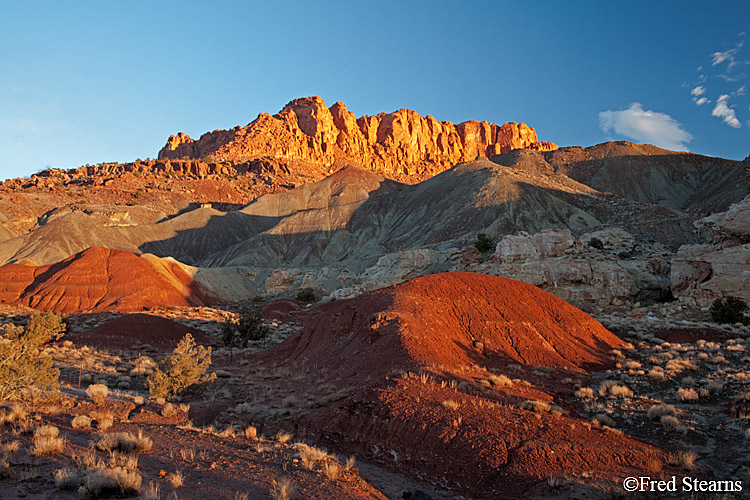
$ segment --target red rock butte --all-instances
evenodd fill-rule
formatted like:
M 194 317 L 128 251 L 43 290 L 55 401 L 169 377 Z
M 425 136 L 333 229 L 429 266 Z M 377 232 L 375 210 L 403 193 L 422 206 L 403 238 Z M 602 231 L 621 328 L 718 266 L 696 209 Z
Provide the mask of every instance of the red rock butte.
M 473 160 L 479 157 L 490 157 L 520 148 L 548 151 L 558 149 L 552 142 L 539 142 L 535 130 L 523 123 L 512 122 L 501 125 L 484 121 L 468 121 L 455 125 L 449 121 L 440 121 L 429 115 L 425 117 L 409 109 L 358 118 L 346 108 L 345 103 L 338 102 L 329 108 L 319 96 L 295 99 L 275 115 L 261 114 L 247 126 L 205 133 L 197 142 L 182 132 L 170 137 L 159 153 L 159 159 L 202 158 L 209 155 L 220 161 L 246 161 L 265 156 L 303 160 L 331 165 L 338 160 L 344 159 L 356 162 L 363 167 L 391 178 L 414 182 L 428 178 L 451 167 L 460 162 Z
M 0 302 L 8 304 L 22 304 L 38 310 L 65 313 L 88 311 L 133 312 L 155 307 L 204 305 L 211 300 L 206 298 L 188 274 L 177 265 L 169 265 L 172 261 L 151 256 L 138 257 L 131 253 L 99 247 L 92 247 L 53 265 L 41 266 L 11 264 L 0 267 Z

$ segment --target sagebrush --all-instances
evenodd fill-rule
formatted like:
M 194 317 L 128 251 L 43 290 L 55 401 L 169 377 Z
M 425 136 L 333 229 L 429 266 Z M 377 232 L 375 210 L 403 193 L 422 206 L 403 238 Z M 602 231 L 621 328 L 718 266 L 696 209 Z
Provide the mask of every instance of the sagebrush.
M 208 374 L 206 373 L 211 364 L 211 347 L 197 346 L 191 334 L 186 334 L 174 350 L 173 354 L 163 359 L 153 373 L 148 376 L 147 381 L 148 389 L 152 397 L 168 399 L 182 394 L 188 390 L 209 382 L 217 378 L 214 373 Z

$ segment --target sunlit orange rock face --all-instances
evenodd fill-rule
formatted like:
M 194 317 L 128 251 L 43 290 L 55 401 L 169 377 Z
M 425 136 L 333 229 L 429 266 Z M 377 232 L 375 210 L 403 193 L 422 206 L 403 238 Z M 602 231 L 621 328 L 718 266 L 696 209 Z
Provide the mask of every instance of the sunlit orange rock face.
M 429 115 L 424 117 L 412 110 L 402 109 L 391 113 L 357 117 L 341 101 L 328 108 L 321 97 L 307 97 L 297 99 L 286 105 L 283 110 L 274 116 L 264 113 L 248 125 L 227 130 L 219 130 L 205 134 L 197 142 L 184 133 L 170 136 L 158 159 L 197 158 L 212 154 L 217 160 L 245 160 L 263 156 L 269 156 L 307 160 L 329 165 L 340 159 L 353 160 L 365 168 L 401 181 L 416 182 L 430 177 L 460 162 L 473 160 L 480 156 L 490 157 L 520 148 L 548 151 L 558 149 L 552 142 L 539 142 L 535 130 L 525 124 L 512 122 L 499 125 L 482 121 L 469 121 L 456 125 L 448 121 L 441 122 Z

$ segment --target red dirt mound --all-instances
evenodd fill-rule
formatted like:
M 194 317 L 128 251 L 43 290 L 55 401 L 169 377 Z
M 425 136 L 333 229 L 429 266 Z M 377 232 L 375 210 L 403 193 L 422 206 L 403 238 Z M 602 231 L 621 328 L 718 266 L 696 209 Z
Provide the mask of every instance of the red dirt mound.
M 349 300 L 327 304 L 313 310 L 303 331 L 280 346 L 284 355 L 292 359 L 306 358 L 310 363 L 339 367 L 341 377 L 363 372 L 369 375 L 386 373 L 391 369 L 418 365 L 459 367 L 481 362 L 502 367 L 510 362 L 578 371 L 607 364 L 609 351 L 622 345 L 621 341 L 590 316 L 558 298 L 533 286 L 510 279 L 474 273 L 445 273 L 421 277 Z
M 103 324 L 91 330 L 78 334 L 65 337 L 80 345 L 88 345 L 105 348 L 131 349 L 139 344 L 147 344 L 162 350 L 172 350 L 187 333 L 191 334 L 199 345 L 210 343 L 210 338 L 198 329 L 191 328 L 178 322 L 161 317 L 147 314 L 129 314 Z
M 261 312 L 263 318 L 273 320 L 280 320 L 284 318 L 292 312 L 300 309 L 300 305 L 292 300 L 283 299 L 271 302 L 262 307 Z
M 98 247 L 92 247 L 53 265 L 39 267 L 13 264 L 0 267 L 0 302 L 11 304 L 21 304 L 40 310 L 67 313 L 85 311 L 133 312 L 156 307 L 206 305 L 207 299 L 190 277 L 177 265 L 157 264 L 154 259 L 142 258 L 130 253 Z
M 425 478 L 473 498 L 537 498 L 548 490 L 549 477 L 565 477 L 575 485 L 575 496 L 590 489 L 600 494 L 628 476 L 637 475 L 664 458 L 661 451 L 629 437 L 594 426 L 576 417 L 548 411 L 523 409 L 526 399 L 570 408 L 572 382 L 560 382 L 566 376 L 588 384 L 586 370 L 609 363 L 607 352 L 623 343 L 588 315 L 559 299 L 532 286 L 509 279 L 473 273 L 446 273 L 422 277 L 346 301 L 322 305 L 305 314 L 306 325 L 300 332 L 269 352 L 254 356 L 258 362 L 289 363 L 288 368 L 309 391 L 328 384 L 345 394 L 332 402 L 321 401 L 299 419 L 297 433 L 315 436 L 321 443 L 417 477 Z M 504 374 L 516 380 L 509 386 L 488 383 L 492 375 Z M 532 368 L 540 365 L 552 370 Z

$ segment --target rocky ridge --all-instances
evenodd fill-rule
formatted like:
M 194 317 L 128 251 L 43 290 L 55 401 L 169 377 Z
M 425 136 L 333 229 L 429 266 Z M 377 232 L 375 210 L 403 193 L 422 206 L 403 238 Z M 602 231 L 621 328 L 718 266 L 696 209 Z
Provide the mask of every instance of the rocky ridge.
M 159 159 L 191 158 L 199 159 L 209 155 L 221 161 L 234 160 L 246 160 L 261 156 L 299 159 L 330 165 L 341 159 L 352 161 L 369 170 L 403 182 L 421 181 L 449 168 L 457 163 L 481 157 L 490 157 L 520 148 L 548 151 L 558 148 L 552 142 L 539 142 L 535 130 L 525 124 L 512 122 L 501 125 L 484 121 L 468 121 L 456 125 L 448 121 L 439 121 L 430 115 L 424 117 L 412 110 L 403 109 L 390 113 L 357 117 L 339 101 L 329 108 L 320 97 L 304 97 L 290 102 L 277 115 L 261 114 L 247 126 L 205 133 L 198 141 L 183 133 L 172 135 L 159 153 Z

